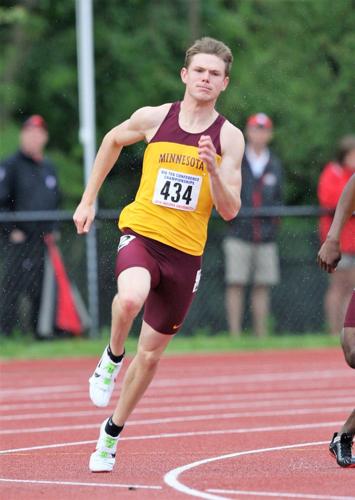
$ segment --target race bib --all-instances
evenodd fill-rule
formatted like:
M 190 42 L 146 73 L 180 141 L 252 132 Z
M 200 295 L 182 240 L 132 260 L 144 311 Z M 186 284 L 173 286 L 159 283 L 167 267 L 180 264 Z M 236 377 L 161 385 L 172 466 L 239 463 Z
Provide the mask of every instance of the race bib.
M 174 171 L 160 168 L 162 169 L 159 169 L 153 197 L 153 202 L 154 204 L 185 211 L 194 211 L 197 205 L 203 177 Z

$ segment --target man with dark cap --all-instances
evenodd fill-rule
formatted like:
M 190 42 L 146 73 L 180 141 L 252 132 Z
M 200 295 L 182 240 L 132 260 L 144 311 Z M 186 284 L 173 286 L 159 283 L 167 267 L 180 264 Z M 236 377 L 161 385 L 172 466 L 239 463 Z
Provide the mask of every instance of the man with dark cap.
M 53 232 L 53 222 L 11 222 L 0 226 L 5 244 L 5 255 L 0 293 L 0 332 L 4 335 L 10 335 L 15 328 L 19 326 L 19 317 L 18 310 L 21 295 L 26 295 L 31 303 L 31 311 L 28 323 L 33 332 L 37 337 L 37 321 L 40 304 L 45 252 L 44 235 Z M 41 115 L 32 115 L 23 122 L 20 134 L 20 146 L 18 151 L 10 157 L 0 162 L 0 211 L 36 211 L 57 210 L 59 202 L 59 194 L 57 177 L 55 168 L 51 161 L 44 157 L 44 149 L 48 141 L 48 131 L 46 122 Z
M 277 284 L 279 280 L 279 266 L 278 249 L 276 244 L 277 220 L 272 218 L 262 218 L 258 217 L 246 218 L 241 217 L 229 223 L 229 232 L 223 243 L 225 258 L 226 308 L 230 334 L 235 337 L 241 335 L 244 304 L 244 294 L 245 286 L 251 284 L 251 305 L 254 336 L 261 337 L 266 335 L 270 304 L 270 287 Z M 265 113 L 257 113 L 248 118 L 245 131 L 246 141 L 246 146 L 242 164 L 242 182 L 241 197 L 242 203 L 241 216 L 244 209 L 276 206 L 282 204 L 281 186 L 282 182 L 282 168 L 279 160 L 268 147 L 273 135 L 273 122 Z

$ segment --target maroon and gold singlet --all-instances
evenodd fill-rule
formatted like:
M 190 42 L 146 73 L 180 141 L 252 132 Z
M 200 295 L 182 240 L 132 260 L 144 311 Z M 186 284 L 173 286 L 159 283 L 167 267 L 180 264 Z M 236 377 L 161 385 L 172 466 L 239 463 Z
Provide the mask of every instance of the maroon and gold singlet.
M 220 131 L 225 120 L 224 116 L 219 115 L 211 126 L 203 132 L 197 133 L 189 133 L 180 128 L 179 123 L 180 101 L 172 104 L 170 109 L 155 135 L 148 144 L 144 154 L 142 174 L 139 188 L 134 202 L 125 207 L 120 215 L 119 226 L 121 230 L 129 228 L 137 233 L 170 246 L 188 254 L 197 256 L 202 255 L 207 237 L 207 228 L 213 204 L 210 188 L 209 178 L 205 165 L 198 157 L 198 141 L 202 135 L 210 135 L 217 152 L 217 163 L 221 161 Z

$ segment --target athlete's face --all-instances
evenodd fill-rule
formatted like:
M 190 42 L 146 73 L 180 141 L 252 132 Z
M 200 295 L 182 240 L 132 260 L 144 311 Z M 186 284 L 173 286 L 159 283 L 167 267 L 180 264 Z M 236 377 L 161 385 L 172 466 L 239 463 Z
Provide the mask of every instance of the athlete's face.
M 199 53 L 193 56 L 189 65 L 188 68 L 182 68 L 181 73 L 182 81 L 185 83 L 187 92 L 193 97 L 198 100 L 206 101 L 215 100 L 219 95 L 228 85 L 229 79 L 225 74 L 225 62 L 216 55 Z

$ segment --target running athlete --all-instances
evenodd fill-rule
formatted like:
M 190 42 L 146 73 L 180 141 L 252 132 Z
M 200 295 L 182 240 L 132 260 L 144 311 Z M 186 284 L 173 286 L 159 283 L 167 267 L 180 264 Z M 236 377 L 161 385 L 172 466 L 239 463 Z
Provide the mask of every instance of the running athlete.
M 355 211 L 355 174 L 353 174 L 344 189 L 338 203 L 332 224 L 328 233 L 327 238 L 321 247 L 318 254 L 317 261 L 321 268 L 329 273 L 334 272 L 338 263 L 341 259 L 340 245 L 339 241 L 341 232 L 345 224 Z M 340 430 L 334 434 L 329 446 L 330 453 L 334 455 L 338 464 L 342 467 L 355 467 L 355 458 L 352 458 L 352 446 L 355 433 L 355 408 L 352 412 Z M 343 329 L 341 335 L 341 342 L 346 362 L 350 367 L 355 369 L 355 288 L 354 290 L 347 311 Z
M 96 406 L 107 407 L 113 391 L 115 381 L 123 362 L 125 341 L 134 320 L 144 304 L 144 314 L 136 353 L 125 374 L 119 399 L 113 414 L 102 423 L 96 449 L 90 458 L 89 467 L 92 472 L 111 471 L 114 467 L 117 442 L 125 423 L 152 380 L 163 352 L 172 338 L 180 329 L 199 284 L 201 273 L 201 258 L 207 238 L 207 227 L 213 205 L 224 220 L 233 220 L 240 208 L 241 171 L 240 167 L 244 149 L 244 140 L 241 132 L 215 110 L 218 95 L 227 88 L 233 56 L 229 48 L 219 41 L 206 37 L 195 42 L 186 52 L 185 64 L 181 71 L 181 78 L 185 86 L 183 101 L 138 109 L 130 118 L 108 132 L 101 143 L 86 189 L 73 217 L 78 234 L 88 233 L 95 216 L 95 200 L 102 183 L 117 160 L 123 147 L 144 140 L 147 144 L 144 157 L 140 185 L 134 201 L 123 209 L 118 222 L 122 235 L 119 243 L 116 264 L 118 291 L 113 300 L 110 341 L 89 381 L 90 398 Z

